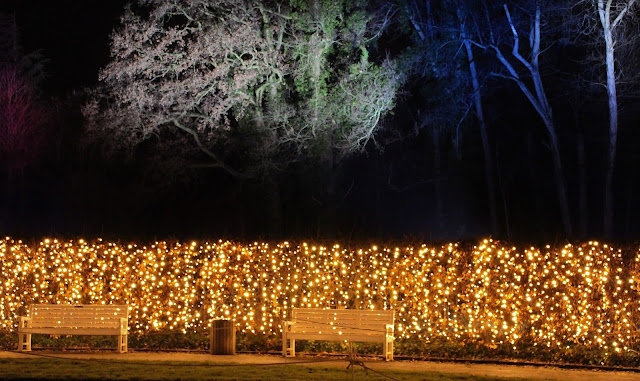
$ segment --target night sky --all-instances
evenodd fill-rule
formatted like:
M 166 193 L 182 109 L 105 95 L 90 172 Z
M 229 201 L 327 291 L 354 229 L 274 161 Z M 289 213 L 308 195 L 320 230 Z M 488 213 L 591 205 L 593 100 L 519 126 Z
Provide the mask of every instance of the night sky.
M 118 21 L 126 1 L 117 0 L 111 1 L 71 1 L 67 0 L 55 1 L 7 1 L 0 2 L 0 10 L 7 14 L 15 14 L 23 48 L 27 52 L 41 50 L 48 62 L 46 68 L 48 77 L 45 88 L 48 93 L 60 96 L 80 87 L 89 86 L 96 82 L 99 68 L 108 63 L 109 53 L 109 35 Z
M 606 100 L 599 88 L 580 99 L 581 90 L 572 87 L 566 79 L 578 76 L 584 66 L 597 67 L 584 61 L 591 48 L 573 41 L 544 42 L 550 51 L 542 54 L 542 73 L 557 127 L 573 232 L 567 233 L 563 228 L 557 200 L 548 137 L 539 117 L 514 83 L 490 75 L 493 57 L 486 51 L 477 50 L 496 185 L 497 229 L 491 228 L 482 142 L 473 108 L 444 120 L 452 112 L 445 107 L 453 81 L 437 81 L 412 74 L 401 90 L 394 109 L 385 119 L 376 139 L 381 145 L 368 144 L 364 153 L 348 157 L 335 171 L 332 182 L 314 161 L 297 163 L 265 177 L 239 180 L 220 170 L 206 170 L 173 180 L 148 174 L 150 146 L 144 146 L 130 157 L 103 157 L 104 147 L 85 143 L 85 120 L 80 111 L 87 98 L 83 91 L 97 86 L 98 71 L 110 61 L 110 35 L 117 25 L 127 1 L 1 1 L 0 11 L 16 17 L 23 54 L 40 50 L 45 60 L 45 80 L 40 86 L 42 102 L 56 105 L 56 115 L 47 125 L 44 149 L 16 175 L 2 166 L 3 193 L 0 232 L 29 238 L 45 235 L 102 236 L 121 238 L 206 237 L 252 238 L 383 239 L 462 240 L 488 236 L 528 241 L 603 238 L 603 174 L 608 122 Z M 621 98 L 620 131 L 614 186 L 614 230 L 611 238 L 636 241 L 640 225 L 634 216 L 639 210 L 637 167 L 640 151 L 636 129 L 639 113 L 633 82 L 626 98 Z M 411 25 L 399 11 L 393 25 L 371 49 L 372 60 L 380 60 L 389 54 L 397 58 L 414 47 Z M 463 48 L 455 56 L 458 72 L 466 71 Z

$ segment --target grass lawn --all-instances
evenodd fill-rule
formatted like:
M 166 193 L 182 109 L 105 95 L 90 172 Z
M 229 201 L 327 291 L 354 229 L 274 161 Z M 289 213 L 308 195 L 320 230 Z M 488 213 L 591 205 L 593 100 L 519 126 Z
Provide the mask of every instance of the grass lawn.
M 105 360 L 50 359 L 39 358 L 37 359 L 0 359 L 0 380 L 146 380 L 315 380 L 351 380 L 351 372 L 345 368 L 297 365 L 270 365 L 266 366 L 172 362 L 152 362 Z M 391 379 L 404 380 L 446 381 L 465 380 L 506 380 L 502 378 L 481 377 L 461 374 L 451 374 L 416 372 L 386 371 L 384 373 L 388 378 L 376 374 L 370 371 L 366 373 L 360 368 L 355 371 L 355 380 L 387 380 Z

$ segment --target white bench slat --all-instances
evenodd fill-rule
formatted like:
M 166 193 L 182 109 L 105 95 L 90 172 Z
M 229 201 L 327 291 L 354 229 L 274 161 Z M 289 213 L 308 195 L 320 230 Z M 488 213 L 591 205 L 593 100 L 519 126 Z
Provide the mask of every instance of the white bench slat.
M 58 323 L 56 322 L 64 323 L 68 322 L 73 324 L 77 323 L 96 324 L 107 324 L 115 322 L 119 322 L 122 318 L 114 319 L 99 319 L 91 318 L 93 319 L 79 318 L 70 318 L 52 317 L 54 318 L 42 319 L 37 319 L 39 318 L 33 319 L 38 322 L 42 322 L 44 323 L 49 322 Z
M 386 330 L 381 329 L 377 330 L 362 330 L 357 328 L 337 326 L 335 327 L 322 326 L 324 327 L 304 326 L 300 326 L 296 324 L 287 332 L 292 333 L 314 333 L 312 332 L 321 333 L 337 333 L 341 332 L 343 334 L 357 334 L 363 336 L 375 336 L 385 334 Z
M 112 310 L 119 311 L 123 309 L 126 305 L 101 305 L 93 304 L 95 305 L 83 304 L 70 304 L 66 305 L 56 304 L 34 304 L 30 305 L 35 309 L 40 310 L 59 310 L 66 311 L 72 309 L 80 311 L 85 310 Z
M 288 357 L 295 357 L 295 339 L 342 341 L 354 342 L 358 341 L 369 342 L 384 342 L 384 353 L 386 361 L 393 359 L 393 332 L 394 310 L 332 310 L 312 308 L 293 308 L 291 316 L 293 320 L 284 322 L 283 329 L 283 356 Z M 290 347 L 286 344 L 290 341 Z
M 73 321 L 77 320 L 96 321 L 116 321 L 125 317 L 113 316 L 90 316 L 80 315 L 82 316 L 76 315 L 48 315 L 46 316 L 36 315 L 33 317 L 43 321 L 52 320 L 66 320 Z
M 29 306 L 29 317 L 21 317 L 18 330 L 19 336 L 19 350 L 31 350 L 31 334 L 78 335 L 113 335 L 119 337 L 118 352 L 127 352 L 128 309 L 128 305 L 64 305 L 40 304 Z
M 51 316 L 95 316 L 97 315 L 102 316 L 125 317 L 127 314 L 109 312 L 95 311 L 72 311 L 68 312 L 52 311 L 37 311 L 31 315 L 38 316 L 44 316 L 42 317 Z
M 107 329 L 120 329 L 121 323 L 119 322 L 116 324 L 104 324 L 100 325 L 94 324 L 88 325 L 90 324 L 75 324 L 63 323 L 59 324 L 51 323 L 40 323 L 32 324 L 30 328 L 39 328 L 44 329 L 51 328 L 49 329 L 64 328 L 82 328 L 93 329 L 97 331 Z
M 125 312 L 126 305 L 109 305 L 105 306 L 101 305 L 66 305 L 63 307 L 59 305 L 35 304 L 37 305 L 30 305 L 34 311 L 61 311 L 65 312 L 72 311 L 76 311 L 80 312 L 85 311 L 116 311 Z
M 45 319 L 48 318 L 56 317 L 69 318 L 73 317 L 96 318 L 104 319 L 107 318 L 114 319 L 121 318 L 125 318 L 127 315 L 111 314 L 104 314 L 97 312 L 91 314 L 87 314 L 83 313 L 82 314 L 74 313 L 60 314 L 62 313 L 44 313 L 40 312 L 38 313 L 32 314 L 33 317 L 37 317 Z
M 110 336 L 118 336 L 121 332 L 119 328 L 115 328 L 103 329 L 98 330 L 94 328 L 87 328 L 55 327 L 56 328 L 49 327 L 37 327 L 33 328 L 26 328 L 21 330 L 22 333 L 29 334 L 42 334 L 65 335 L 94 335 L 99 336 L 103 335 Z
M 384 336 L 380 335 L 377 336 L 367 335 L 350 334 L 340 335 L 332 333 L 331 334 L 325 333 L 324 334 L 318 333 L 299 333 L 295 333 L 287 334 L 288 339 L 320 340 L 331 341 L 358 342 L 377 342 L 384 343 L 386 340 Z

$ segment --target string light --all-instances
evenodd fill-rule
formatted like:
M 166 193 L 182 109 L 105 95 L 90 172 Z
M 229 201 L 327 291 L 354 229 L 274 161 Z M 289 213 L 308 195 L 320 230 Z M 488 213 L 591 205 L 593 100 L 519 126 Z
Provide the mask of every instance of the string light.
M 396 337 L 420 339 L 480 340 L 488 345 L 513 344 L 524 338 L 548 347 L 562 347 L 572 343 L 614 352 L 637 350 L 636 327 L 640 319 L 639 282 L 640 254 L 630 263 L 623 260 L 621 251 L 595 241 L 576 246 L 568 244 L 556 251 L 549 247 L 519 249 L 488 239 L 466 249 L 452 243 L 437 247 L 386 247 L 373 245 L 369 248 L 349 249 L 340 246 L 254 243 L 246 245 L 227 241 L 178 243 L 158 242 L 145 246 L 134 244 L 122 245 L 98 239 L 90 243 L 83 240 L 63 242 L 56 239 L 44 239 L 34 250 L 23 242 L 8 237 L 0 241 L 0 328 L 16 332 L 18 315 L 31 303 L 129 303 L 129 327 L 132 334 L 164 330 L 183 332 L 204 332 L 215 318 L 234 319 L 243 332 L 280 334 L 282 321 L 288 319 L 293 307 L 381 309 L 393 309 L 396 313 Z

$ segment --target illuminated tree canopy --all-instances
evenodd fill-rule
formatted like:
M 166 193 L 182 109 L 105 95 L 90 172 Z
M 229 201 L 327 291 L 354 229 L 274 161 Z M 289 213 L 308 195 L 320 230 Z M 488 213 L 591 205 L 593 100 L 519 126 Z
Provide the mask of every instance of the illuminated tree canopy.
M 402 82 L 402 76 L 391 59 L 376 63 L 370 60 L 368 47 L 384 28 L 384 13 L 382 19 L 365 11 L 365 3 L 353 5 L 346 1 L 293 2 L 289 5 L 244 1 L 153 1 L 139 2 L 125 11 L 120 26 L 112 36 L 111 47 L 112 60 L 100 73 L 100 84 L 84 108 L 91 138 L 108 142 L 111 152 L 134 151 L 144 143 L 151 145 L 155 155 L 181 165 L 219 167 L 236 176 L 247 176 L 283 166 L 302 157 L 341 158 L 360 150 L 373 138 L 382 118 L 393 108 L 396 93 Z

